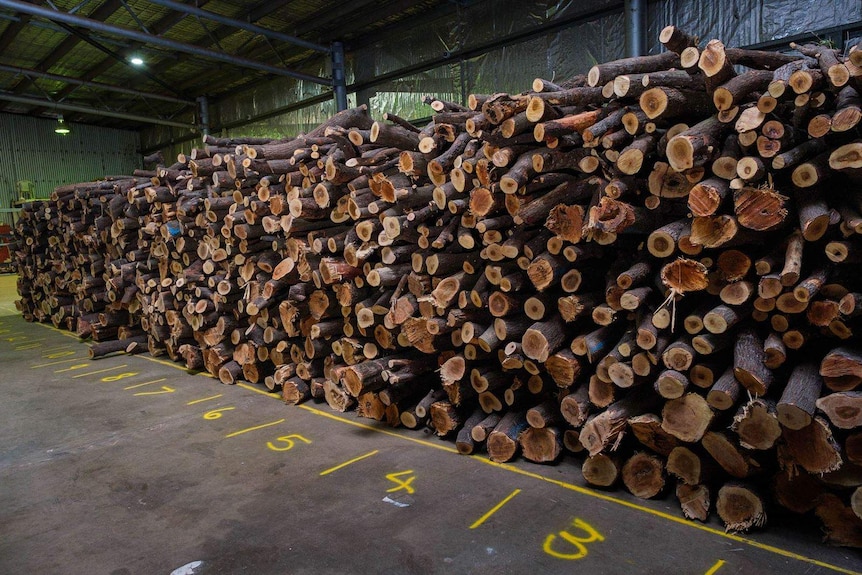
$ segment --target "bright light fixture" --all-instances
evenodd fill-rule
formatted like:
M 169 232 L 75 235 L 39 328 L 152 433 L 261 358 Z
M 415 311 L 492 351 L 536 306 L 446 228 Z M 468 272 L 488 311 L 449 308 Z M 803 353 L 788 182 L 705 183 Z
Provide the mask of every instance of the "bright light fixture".
M 62 115 L 60 115 L 57 120 L 58 122 L 55 128 L 55 133 L 59 134 L 64 136 L 69 134 L 71 131 L 70 127 L 66 124 Z
M 138 66 L 140 66 L 144 64 L 144 62 L 142 58 L 138 56 L 135 56 L 130 59 L 131 64 Z

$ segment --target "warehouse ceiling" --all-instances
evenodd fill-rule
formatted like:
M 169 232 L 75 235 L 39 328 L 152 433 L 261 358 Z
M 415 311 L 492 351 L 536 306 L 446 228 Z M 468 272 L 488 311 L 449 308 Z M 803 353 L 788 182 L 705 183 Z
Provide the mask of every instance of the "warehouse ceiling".
M 139 130 L 151 124 L 190 126 L 197 122 L 198 98 L 205 95 L 210 102 L 270 79 L 286 76 L 328 85 L 332 80 L 307 71 L 321 68 L 319 63 L 329 61 L 331 42 L 342 41 L 347 50 L 374 40 L 390 29 L 413 26 L 443 10 L 450 10 L 465 0 L 267 0 L 251 1 L 229 0 L 32 0 L 0 0 L 0 111 L 54 119 L 63 114 L 65 120 L 126 129 Z

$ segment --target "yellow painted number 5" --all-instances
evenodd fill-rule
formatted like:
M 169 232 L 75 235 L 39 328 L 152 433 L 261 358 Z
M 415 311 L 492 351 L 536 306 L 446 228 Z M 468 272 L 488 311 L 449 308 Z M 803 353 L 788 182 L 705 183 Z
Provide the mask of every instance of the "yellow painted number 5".
M 267 446 L 270 450 L 277 451 L 289 451 L 294 447 L 295 443 L 293 440 L 295 439 L 307 444 L 311 444 L 311 441 L 298 434 L 282 436 L 277 438 L 276 442 L 281 442 L 286 444 L 282 446 L 278 445 L 274 442 L 267 442 Z

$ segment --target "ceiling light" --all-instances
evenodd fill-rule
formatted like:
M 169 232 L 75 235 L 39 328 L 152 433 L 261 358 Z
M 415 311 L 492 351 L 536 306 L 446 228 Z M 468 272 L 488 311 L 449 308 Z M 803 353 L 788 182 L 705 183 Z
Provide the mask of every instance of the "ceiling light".
M 135 56 L 130 59 L 131 64 L 135 65 L 136 66 L 140 66 L 144 64 L 144 62 L 142 58 L 138 56 Z
M 57 125 L 55 128 L 55 133 L 59 134 L 64 136 L 69 134 L 71 131 L 70 127 L 66 124 L 62 115 L 60 115 L 57 120 Z

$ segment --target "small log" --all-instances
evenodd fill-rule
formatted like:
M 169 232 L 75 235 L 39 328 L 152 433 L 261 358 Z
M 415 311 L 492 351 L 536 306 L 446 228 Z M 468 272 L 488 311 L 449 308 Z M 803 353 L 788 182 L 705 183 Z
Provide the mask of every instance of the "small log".
M 628 420 L 629 427 L 639 442 L 653 451 L 663 456 L 667 456 L 680 442 L 675 437 L 663 429 L 661 425 L 661 420 L 657 415 L 650 413 L 645 414 L 633 417 Z
M 763 344 L 753 329 L 745 328 L 738 333 L 734 351 L 734 378 L 752 393 L 758 396 L 762 396 L 766 394 L 774 379 L 772 371 L 764 365 L 765 355 L 763 348 Z
M 622 477 L 625 487 L 635 496 L 643 499 L 647 499 L 657 496 L 665 487 L 664 466 L 659 458 L 645 453 L 637 453 L 626 461 L 622 469 Z
M 709 479 L 709 468 L 700 455 L 687 446 L 677 446 L 668 454 L 666 466 L 668 472 L 680 479 L 681 482 L 688 485 L 698 485 Z
M 688 519 L 693 520 L 695 519 L 704 522 L 708 519 L 711 499 L 709 489 L 706 485 L 690 485 L 683 483 L 678 483 L 676 490 L 676 495 L 684 515 Z
M 785 427 L 782 432 L 784 443 L 781 450 L 786 454 L 786 459 L 781 460 L 801 467 L 811 474 L 823 474 L 840 469 L 843 463 L 840 447 L 835 440 L 827 422 L 819 417 L 814 417 L 811 423 L 802 429 L 796 430 Z
M 824 412 L 834 426 L 840 429 L 853 429 L 858 427 L 862 427 L 862 391 L 849 391 L 845 392 L 838 392 L 826 395 L 816 400 L 816 407 Z
M 518 440 L 520 444 L 524 458 L 535 463 L 551 463 L 559 459 L 562 452 L 563 444 L 563 434 L 557 427 L 547 426 L 542 428 L 530 427 L 526 429 L 519 435 Z
M 831 544 L 858 548 L 862 546 L 862 521 L 854 509 L 845 505 L 839 497 L 833 494 L 825 494 L 819 498 L 815 513 L 822 522 L 826 535 L 826 541 Z
M 511 410 L 506 413 L 488 436 L 486 447 L 491 460 L 499 463 L 510 461 L 515 455 L 519 446 L 518 435 L 528 427 L 525 411 L 521 410 Z
M 765 503 L 758 494 L 751 488 L 742 484 L 728 483 L 720 488 L 716 502 L 716 510 L 724 523 L 728 531 L 737 532 L 745 532 L 753 528 L 764 526 L 766 522 Z
M 714 416 L 712 410 L 706 400 L 696 393 L 688 393 L 682 397 L 667 401 L 662 410 L 662 429 L 681 440 L 687 442 L 695 442 L 701 439 L 711 423 Z
M 817 400 L 820 396 L 823 382 L 814 363 L 803 363 L 796 366 L 791 374 L 787 384 L 777 405 L 777 412 L 778 420 L 784 427 L 795 430 L 800 430 L 810 424 L 814 414 Z
M 781 427 L 778 420 L 774 401 L 760 398 L 755 398 L 741 406 L 735 415 L 731 429 L 736 432 L 739 437 L 741 447 L 748 449 L 766 450 L 771 449 L 781 435 Z
M 759 469 L 759 465 L 742 451 L 739 446 L 732 441 L 724 434 L 712 431 L 707 431 L 701 442 L 706 450 L 719 465 L 730 475 L 737 478 L 744 478 Z
M 740 395 L 740 390 L 741 386 L 734 376 L 732 367 L 728 367 L 725 371 L 712 386 L 707 395 L 707 402 L 714 408 L 720 410 L 727 410 L 735 405 Z
M 608 488 L 613 486 L 619 478 L 621 470 L 618 459 L 606 454 L 600 453 L 596 455 L 586 458 L 583 463 L 581 469 L 584 479 L 591 485 L 597 487 Z

